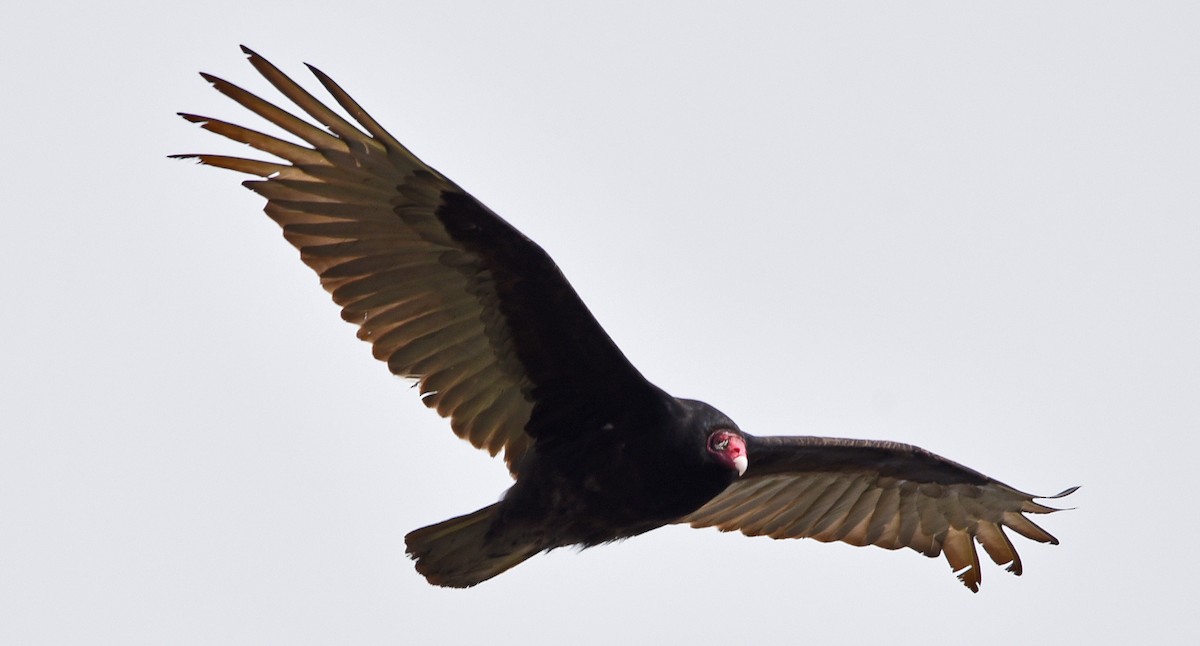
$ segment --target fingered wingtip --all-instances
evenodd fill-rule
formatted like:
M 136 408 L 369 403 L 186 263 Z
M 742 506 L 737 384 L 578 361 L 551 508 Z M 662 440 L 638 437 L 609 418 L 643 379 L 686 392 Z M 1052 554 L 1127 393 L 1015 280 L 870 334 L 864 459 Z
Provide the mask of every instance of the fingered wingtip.
M 1038 496 L 1035 498 L 1047 500 L 1063 498 L 1072 494 L 1080 488 L 1080 486 L 1072 486 L 1054 495 L 1048 496 Z M 1060 511 L 1068 511 L 1076 509 L 1077 507 L 1057 508 L 1045 507 L 1053 512 Z M 1057 539 L 1051 543 L 1053 544 L 1057 544 Z
M 303 63 L 316 78 L 327 88 L 332 84 L 336 86 L 333 82 L 331 78 L 318 68 L 310 63 Z
M 1056 499 L 1065 497 L 1072 494 L 1082 486 L 1073 486 L 1064 490 L 1057 494 L 1050 496 L 1039 496 L 1039 498 L 1050 499 Z
M 263 63 L 270 64 L 264 57 L 245 45 L 239 45 L 240 49 L 244 53 L 251 64 L 256 66 Z
M 970 565 L 954 572 L 958 580 L 969 590 L 973 593 L 978 593 L 980 588 L 981 581 L 981 577 L 979 572 L 977 566 Z

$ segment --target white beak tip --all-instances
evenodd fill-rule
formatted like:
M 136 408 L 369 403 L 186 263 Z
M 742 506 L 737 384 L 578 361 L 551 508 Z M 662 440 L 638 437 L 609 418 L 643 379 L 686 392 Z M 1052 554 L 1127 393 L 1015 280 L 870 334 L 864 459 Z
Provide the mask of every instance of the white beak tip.
M 740 478 L 745 473 L 748 467 L 748 458 L 744 455 L 739 455 L 733 459 L 733 465 L 737 470 Z

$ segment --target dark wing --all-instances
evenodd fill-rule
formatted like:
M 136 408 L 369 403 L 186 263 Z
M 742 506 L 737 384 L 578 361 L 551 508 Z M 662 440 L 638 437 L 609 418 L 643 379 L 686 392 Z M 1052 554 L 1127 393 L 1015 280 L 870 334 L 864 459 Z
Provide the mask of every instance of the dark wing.
M 977 592 L 981 576 L 974 541 L 978 541 L 993 561 L 1019 576 L 1023 572 L 1019 555 L 1004 531 L 1004 526 L 1034 541 L 1057 544 L 1058 540 L 1023 515 L 1058 511 L 1034 502 L 1034 497 L 915 446 L 889 442 L 813 437 L 747 437 L 749 466 L 745 475 L 700 509 L 677 522 L 776 538 L 813 538 L 825 542 L 840 541 L 859 546 L 875 545 L 889 549 L 908 547 L 933 558 L 942 552 L 967 588 Z M 1072 488 L 1049 498 L 1058 498 L 1074 492 Z
M 417 379 L 424 403 L 448 418 L 456 434 L 494 455 L 502 449 L 514 475 L 521 457 L 535 440 L 571 425 L 555 423 L 580 414 L 658 393 L 623 356 L 543 250 L 448 179 L 415 157 L 321 71 L 310 69 L 356 124 L 338 115 L 265 60 L 243 47 L 253 66 L 285 96 L 326 129 L 315 126 L 219 78 L 202 74 L 218 91 L 307 143 L 302 146 L 219 120 L 187 114 L 180 115 L 206 129 L 284 160 L 280 163 L 204 154 L 175 156 L 258 176 L 243 185 L 269 199 L 265 209 L 342 308 L 342 318 L 359 326 L 358 337 L 372 344 L 374 356 L 397 375 Z

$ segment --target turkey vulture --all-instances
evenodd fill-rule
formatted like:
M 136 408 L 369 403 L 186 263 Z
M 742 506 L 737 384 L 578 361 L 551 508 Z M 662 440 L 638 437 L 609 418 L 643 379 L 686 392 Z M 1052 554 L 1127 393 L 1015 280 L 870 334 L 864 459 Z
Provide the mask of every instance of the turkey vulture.
M 308 67 L 354 122 L 326 106 L 262 57 L 242 47 L 255 69 L 323 129 L 219 78 L 202 74 L 219 92 L 308 144 L 303 146 L 217 119 L 181 113 L 186 120 L 283 161 L 264 161 L 210 154 L 175 155 L 258 177 L 243 184 L 268 200 L 265 209 L 351 322 L 393 374 L 418 381 L 422 401 L 448 419 L 456 435 L 505 460 L 515 482 L 500 501 L 469 514 L 416 530 L 406 536 L 407 551 L 430 584 L 465 588 L 494 577 L 538 553 L 571 544 L 586 547 L 631 537 L 673 522 L 778 538 L 811 538 L 896 549 L 906 546 L 931 557 L 944 554 L 961 581 L 974 592 L 981 581 L 976 540 L 994 562 L 1021 575 L 1021 561 L 1004 528 L 1041 543 L 1058 541 L 1024 515 L 1054 512 L 1030 495 L 918 447 L 893 442 L 811 437 L 755 437 L 708 404 L 671 396 L 645 379 L 617 348 L 545 251 L 461 188 L 417 158 L 321 71 Z

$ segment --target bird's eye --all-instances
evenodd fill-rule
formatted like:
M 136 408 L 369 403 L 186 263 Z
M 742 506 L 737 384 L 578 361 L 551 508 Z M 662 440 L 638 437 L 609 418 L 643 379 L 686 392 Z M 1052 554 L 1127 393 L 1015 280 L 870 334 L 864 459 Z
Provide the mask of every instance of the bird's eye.
M 716 450 L 721 451 L 725 450 L 729 444 L 729 440 L 727 437 L 717 442 L 713 445 Z

